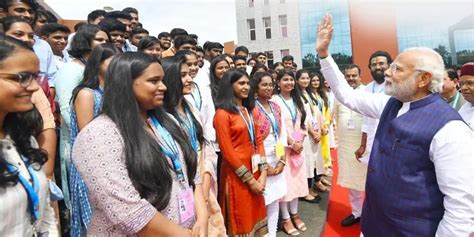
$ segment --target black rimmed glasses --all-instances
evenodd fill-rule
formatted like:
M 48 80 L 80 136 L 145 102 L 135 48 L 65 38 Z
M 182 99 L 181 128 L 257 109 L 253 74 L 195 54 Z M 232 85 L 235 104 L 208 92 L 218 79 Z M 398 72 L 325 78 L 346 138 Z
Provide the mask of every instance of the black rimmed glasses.
M 24 72 L 23 72 L 16 74 L 0 73 L 0 78 L 2 79 L 6 79 L 15 81 L 19 83 L 21 87 L 25 88 L 29 86 L 30 85 L 32 81 L 36 79 L 38 75 L 38 73 Z

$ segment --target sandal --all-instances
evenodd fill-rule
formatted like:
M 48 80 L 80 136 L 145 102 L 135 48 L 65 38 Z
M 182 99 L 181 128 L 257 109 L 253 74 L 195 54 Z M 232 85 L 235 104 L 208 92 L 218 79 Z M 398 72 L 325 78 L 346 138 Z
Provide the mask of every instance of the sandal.
M 291 219 L 283 219 L 282 222 L 283 231 L 288 235 L 291 236 L 299 236 L 300 234 L 296 228 L 295 228 Z M 286 226 L 286 224 L 292 225 L 289 228 L 289 230 Z
M 322 178 L 320 179 L 322 184 L 326 186 L 331 186 L 331 182 L 324 178 Z
M 330 190 L 320 181 L 319 181 L 315 183 L 313 187 L 314 190 L 318 192 L 327 192 Z
M 302 231 L 306 231 L 307 229 L 306 225 L 305 224 L 301 219 L 298 214 L 290 214 L 290 218 L 292 221 L 294 225 L 298 230 Z

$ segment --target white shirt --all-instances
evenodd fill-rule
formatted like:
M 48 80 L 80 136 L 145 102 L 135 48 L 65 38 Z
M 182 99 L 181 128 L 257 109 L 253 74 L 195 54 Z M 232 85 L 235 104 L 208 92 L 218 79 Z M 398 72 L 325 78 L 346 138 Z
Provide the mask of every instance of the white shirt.
M 459 113 L 466 123 L 470 126 L 471 130 L 473 130 L 474 132 L 474 105 L 467 101 L 466 101 L 464 105 L 460 108 Z
M 376 131 L 379 123 L 379 119 L 366 116 L 363 116 L 363 122 L 361 130 L 362 132 L 367 134 L 366 149 L 365 154 L 361 157 L 360 161 L 365 164 L 368 165 L 369 160 L 372 147 L 375 136 Z M 385 83 L 379 84 L 377 82 L 373 81 L 365 87 L 365 91 L 372 93 L 384 93 Z
M 444 202 L 445 214 L 439 224 L 437 231 L 436 236 L 468 236 L 474 232 L 474 187 L 473 183 L 474 177 L 474 172 L 472 171 L 474 167 L 474 134 L 468 126 L 462 121 L 457 120 L 449 122 L 435 134 L 430 145 L 429 154 L 429 159 L 434 163 L 437 180 L 440 191 L 445 195 Z M 385 94 L 374 94 L 352 89 L 347 83 L 331 56 L 320 60 L 323 75 L 328 81 L 337 99 L 343 104 L 357 112 L 373 118 L 380 118 L 384 108 L 390 97 Z M 399 112 L 397 117 L 409 112 L 410 102 L 405 102 Z
M 203 67 L 199 69 L 198 73 L 195 78 L 194 81 L 200 88 L 209 87 L 210 85 L 210 63 L 208 60 L 204 59 L 203 62 Z

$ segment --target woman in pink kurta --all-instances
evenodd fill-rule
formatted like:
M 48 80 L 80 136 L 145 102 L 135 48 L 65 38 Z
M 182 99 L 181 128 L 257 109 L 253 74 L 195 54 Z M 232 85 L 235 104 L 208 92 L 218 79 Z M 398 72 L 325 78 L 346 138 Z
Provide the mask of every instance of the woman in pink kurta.
M 307 133 L 305 125 L 305 121 L 306 115 L 299 91 L 295 86 L 295 79 L 292 71 L 283 70 L 278 74 L 277 83 L 279 90 L 279 94 L 273 96 L 272 101 L 278 104 L 282 111 L 281 116 L 282 120 L 285 120 L 286 128 L 288 139 L 288 146 L 286 149 L 286 154 L 287 166 L 284 172 L 286 177 L 288 186 L 287 193 L 280 202 L 280 209 L 284 224 L 284 230 L 290 235 L 297 235 L 298 230 L 303 231 L 307 229 L 304 223 L 298 215 L 298 198 L 307 196 L 309 192 L 307 184 L 307 178 L 304 158 L 301 154 L 303 147 L 303 140 Z

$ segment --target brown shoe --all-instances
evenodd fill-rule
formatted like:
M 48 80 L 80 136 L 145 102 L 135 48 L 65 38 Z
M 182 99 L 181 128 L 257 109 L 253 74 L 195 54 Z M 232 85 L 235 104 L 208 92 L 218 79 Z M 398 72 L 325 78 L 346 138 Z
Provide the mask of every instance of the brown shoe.
M 294 225 L 298 230 L 302 231 L 306 231 L 307 229 L 306 225 L 305 224 L 301 219 L 298 214 L 290 214 L 290 217 Z
M 321 181 L 319 181 L 315 183 L 313 187 L 314 190 L 318 192 L 329 192 L 329 188 L 324 185 Z
M 293 224 L 292 220 L 290 219 L 283 219 L 282 222 L 283 230 L 287 235 L 292 236 L 299 236 L 300 234 Z

